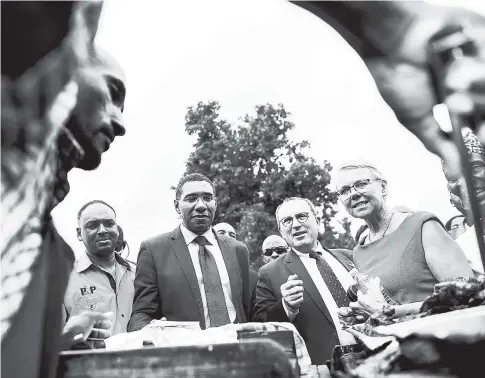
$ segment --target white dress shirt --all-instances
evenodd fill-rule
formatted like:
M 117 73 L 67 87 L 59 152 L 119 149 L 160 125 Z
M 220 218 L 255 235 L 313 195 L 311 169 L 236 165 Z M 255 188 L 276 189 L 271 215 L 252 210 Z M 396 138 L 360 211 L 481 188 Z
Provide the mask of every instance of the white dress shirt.
M 211 227 L 207 232 L 202 235 L 207 239 L 210 244 L 205 246 L 207 249 L 214 257 L 221 281 L 223 291 L 230 321 L 233 323 L 236 319 L 236 311 L 232 301 L 232 295 L 229 277 L 223 256 L 218 243 Z M 210 320 L 208 310 L 203 277 L 199 261 L 199 246 L 195 241 L 195 239 L 198 235 L 190 231 L 182 223 L 180 227 L 189 251 L 196 274 L 200 290 L 203 305 L 206 328 L 210 328 Z
M 308 253 L 301 253 L 294 249 L 293 250 L 298 256 L 305 267 L 321 296 L 331 316 L 337 332 L 340 343 L 340 345 L 346 345 L 355 344 L 356 342 L 353 336 L 349 333 L 343 330 L 337 314 L 338 307 L 332 295 L 318 269 L 315 259 L 311 258 Z M 345 290 L 355 282 L 351 275 L 347 271 L 340 262 L 335 259 L 331 254 L 324 250 L 319 242 L 318 243 L 315 252 L 321 252 L 322 256 L 329 265 Z M 294 320 L 297 314 L 289 311 L 283 299 L 282 300 L 285 311 L 290 321 Z

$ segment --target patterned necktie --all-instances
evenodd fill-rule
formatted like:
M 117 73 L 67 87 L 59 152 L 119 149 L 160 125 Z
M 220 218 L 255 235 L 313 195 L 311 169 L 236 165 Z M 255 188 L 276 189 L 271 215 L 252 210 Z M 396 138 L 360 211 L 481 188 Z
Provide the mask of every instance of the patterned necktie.
M 199 261 L 202 273 L 206 297 L 207 308 L 210 321 L 210 327 L 216 327 L 225 325 L 230 323 L 230 321 L 220 277 L 214 257 L 206 247 L 204 246 L 210 244 L 204 236 L 197 236 L 194 241 L 199 245 Z
M 345 290 L 333 271 L 329 265 L 319 252 L 310 252 L 309 257 L 315 259 L 319 271 L 336 303 L 338 307 L 348 307 L 350 302 L 350 301 Z

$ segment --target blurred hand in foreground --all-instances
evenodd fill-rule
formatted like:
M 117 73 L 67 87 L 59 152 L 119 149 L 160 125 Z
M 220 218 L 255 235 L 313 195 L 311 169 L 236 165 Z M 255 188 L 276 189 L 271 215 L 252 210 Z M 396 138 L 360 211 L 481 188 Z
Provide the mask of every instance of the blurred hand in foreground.
M 87 343 L 90 346 L 96 348 L 103 348 L 105 344 L 103 340 L 111 336 L 109 330 L 112 325 L 111 319 L 113 315 L 111 312 L 104 313 L 88 311 L 75 316 L 71 316 L 64 327 L 63 334 L 68 336 L 68 341 L 70 345 L 83 342 Z
M 447 94 L 445 102 L 449 108 L 451 114 L 469 114 L 475 111 L 485 114 L 485 17 L 469 11 L 432 6 L 423 8 L 417 15 L 416 20 L 396 48 L 393 53 L 386 56 L 369 58 L 365 62 L 371 73 L 383 98 L 394 111 L 399 121 L 422 141 L 426 148 L 442 158 L 451 175 L 456 178 L 460 177 L 460 166 L 458 152 L 452 140 L 443 132 L 433 116 L 433 107 L 438 103 L 432 83 L 428 63 L 427 46 L 433 35 L 449 26 L 459 24 L 469 28 L 467 32 L 476 42 L 479 47 L 479 56 L 475 58 L 463 58 L 456 61 L 449 66 L 444 74 L 444 82 Z M 478 125 L 476 132 L 482 143 L 485 144 L 485 121 Z

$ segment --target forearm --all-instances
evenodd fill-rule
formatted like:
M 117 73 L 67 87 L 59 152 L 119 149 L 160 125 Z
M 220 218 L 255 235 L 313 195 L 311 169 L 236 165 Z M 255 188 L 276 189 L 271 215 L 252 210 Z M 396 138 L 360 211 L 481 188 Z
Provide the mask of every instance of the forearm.
M 390 54 L 399 43 L 416 19 L 433 6 L 420 2 L 386 1 L 298 1 L 293 3 L 311 12 L 334 28 L 354 49 L 362 57 Z
M 290 310 L 282 298 L 282 305 L 287 317 L 290 322 L 294 322 L 299 312 L 299 309 L 295 310 Z
M 127 332 L 132 332 L 137 331 L 143 328 L 147 325 L 153 320 L 158 320 L 162 318 L 162 316 L 156 317 L 154 317 L 147 313 L 143 312 L 134 312 L 131 317 L 127 327 Z

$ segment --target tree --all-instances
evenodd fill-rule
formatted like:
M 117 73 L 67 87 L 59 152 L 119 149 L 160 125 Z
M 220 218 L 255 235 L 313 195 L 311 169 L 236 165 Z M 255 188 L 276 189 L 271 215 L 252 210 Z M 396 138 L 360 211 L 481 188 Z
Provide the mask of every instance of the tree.
M 329 188 L 331 165 L 326 160 L 322 167 L 304 153 L 309 146 L 308 141 L 294 142 L 289 140 L 287 134 L 295 125 L 290 120 L 290 115 L 281 103 L 276 107 L 268 104 L 256 106 L 254 116 L 247 115 L 241 119 L 240 126 L 232 125 L 220 117 L 218 102 L 212 101 L 207 103 L 200 102 L 196 107 L 189 107 L 186 117 L 186 132 L 197 137 L 193 151 L 190 155 L 186 164 L 186 174 L 197 172 L 206 175 L 214 182 L 218 202 L 215 223 L 222 221 L 232 224 L 237 231 L 239 237 L 249 248 L 253 263 L 261 254 L 261 246 L 264 239 L 271 234 L 278 234 L 275 213 L 277 206 L 287 197 L 295 196 L 309 198 L 319 210 L 326 231 L 320 236 L 325 245 L 332 248 L 353 248 L 353 239 L 350 233 L 350 221 L 343 222 L 344 233 L 337 233 L 330 221 L 335 214 L 336 196 Z

